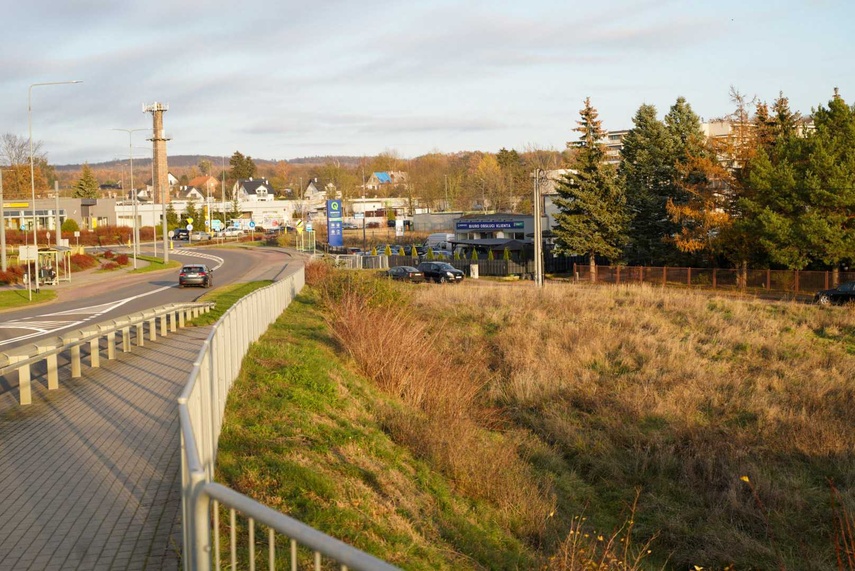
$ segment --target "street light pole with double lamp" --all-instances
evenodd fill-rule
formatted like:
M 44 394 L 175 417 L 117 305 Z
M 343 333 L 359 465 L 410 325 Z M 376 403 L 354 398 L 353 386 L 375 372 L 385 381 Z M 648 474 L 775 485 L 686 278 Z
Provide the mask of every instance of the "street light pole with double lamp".
M 34 167 L 33 141 L 32 134 L 32 113 L 31 96 L 33 87 L 72 84 L 83 83 L 80 79 L 71 81 L 51 82 L 37 83 L 31 84 L 28 89 L 28 114 L 30 169 L 31 180 L 32 212 L 33 225 L 34 247 L 36 252 L 35 269 L 35 292 L 39 293 L 39 267 L 37 237 L 37 224 L 35 198 Z

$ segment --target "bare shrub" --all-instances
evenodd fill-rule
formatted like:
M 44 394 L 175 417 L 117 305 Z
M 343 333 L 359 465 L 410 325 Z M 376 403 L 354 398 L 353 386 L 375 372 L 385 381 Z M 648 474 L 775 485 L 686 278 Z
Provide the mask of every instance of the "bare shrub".
M 485 431 L 480 422 L 490 417 L 489 411 L 479 400 L 486 377 L 476 365 L 480 359 L 473 359 L 472 363 L 448 352 L 443 337 L 444 325 L 416 318 L 411 307 L 401 301 L 398 288 L 384 280 L 364 280 L 350 272 L 325 275 L 323 283 L 319 285 L 333 333 L 366 377 L 373 379 L 382 390 L 401 399 L 405 406 L 400 410 L 386 410 L 383 414 L 384 423 L 392 436 L 451 477 L 457 487 L 472 497 L 487 500 L 499 506 L 506 525 L 524 536 L 537 537 L 543 533 L 548 513 L 554 509 L 554 500 L 550 492 L 534 478 L 528 464 L 520 458 L 517 445 L 510 438 Z

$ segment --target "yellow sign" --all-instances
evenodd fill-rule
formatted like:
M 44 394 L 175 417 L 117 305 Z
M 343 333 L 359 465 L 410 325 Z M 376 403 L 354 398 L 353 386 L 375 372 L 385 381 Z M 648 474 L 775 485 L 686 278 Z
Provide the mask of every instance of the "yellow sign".
M 30 205 L 29 202 L 13 202 L 9 203 L 5 202 L 3 204 L 4 208 L 29 208 Z
M 190 217 L 188 217 L 187 220 L 188 223 L 192 224 L 194 221 L 194 219 Z

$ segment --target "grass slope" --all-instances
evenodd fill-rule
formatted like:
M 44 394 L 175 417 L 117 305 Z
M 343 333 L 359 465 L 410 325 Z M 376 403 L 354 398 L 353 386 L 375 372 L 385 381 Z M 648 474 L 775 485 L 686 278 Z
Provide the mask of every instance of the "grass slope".
M 338 272 L 310 280 L 319 284 L 300 297 L 251 350 L 229 400 L 218 460 L 218 479 L 244 493 L 406 569 L 690 569 L 853 569 L 853 507 L 855 503 L 855 313 L 849 308 L 821 308 L 799 304 L 736 300 L 651 287 L 594 287 L 565 284 L 537 291 L 522 284 L 404 285 Z
M 348 370 L 322 316 L 317 299 L 312 294 L 299 296 L 287 311 L 250 350 L 238 381 L 230 394 L 219 448 L 217 479 L 250 496 L 376 556 L 410 569 L 530 569 L 535 559 L 521 541 L 496 524 L 492 508 L 485 502 L 472 500 L 458 494 L 443 476 L 390 439 L 378 420 L 377 407 L 400 406 L 379 393 L 369 382 Z

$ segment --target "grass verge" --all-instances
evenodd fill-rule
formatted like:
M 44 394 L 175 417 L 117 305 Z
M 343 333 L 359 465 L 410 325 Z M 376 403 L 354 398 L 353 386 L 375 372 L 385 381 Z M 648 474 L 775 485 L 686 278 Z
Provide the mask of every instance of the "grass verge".
M 16 289 L 0 291 L 0 309 L 12 309 L 29 305 L 33 303 L 43 303 L 55 299 L 57 295 L 55 290 L 42 289 L 37 293 L 32 291 L 32 301 L 30 301 L 28 292 L 25 287 L 24 289 Z
M 242 298 L 256 290 L 268 286 L 274 282 L 267 280 L 261 281 L 247 282 L 238 283 L 215 289 L 213 291 L 206 293 L 197 300 L 200 302 L 215 302 L 215 307 L 209 312 L 200 316 L 190 321 L 190 325 L 199 326 L 211 325 L 217 322 L 224 313 L 238 301 Z
M 135 274 L 153 272 L 168 269 L 178 268 L 183 264 L 175 260 L 171 260 L 166 263 L 164 263 L 162 259 L 151 256 L 137 256 L 137 259 L 148 262 L 148 265 L 136 269 L 129 272 Z

